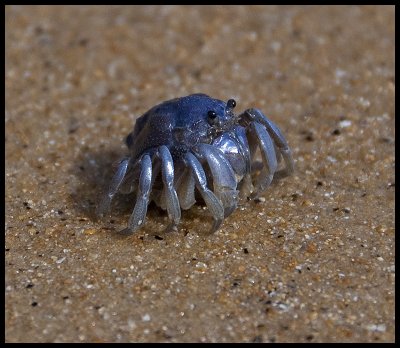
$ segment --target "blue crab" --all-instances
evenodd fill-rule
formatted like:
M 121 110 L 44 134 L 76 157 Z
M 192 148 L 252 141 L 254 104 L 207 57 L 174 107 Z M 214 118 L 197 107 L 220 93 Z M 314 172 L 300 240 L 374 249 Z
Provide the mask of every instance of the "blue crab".
M 109 210 L 111 202 L 117 192 L 136 194 L 136 202 L 127 227 L 120 233 L 127 234 L 133 233 L 144 224 L 149 202 L 154 200 L 157 205 L 167 211 L 170 222 L 168 229 L 178 225 L 181 218 L 181 209 L 189 209 L 196 203 L 196 189 L 211 213 L 213 220 L 211 232 L 218 230 L 223 220 L 237 208 L 239 198 L 256 198 L 269 187 L 273 180 L 285 177 L 293 172 L 294 166 L 291 151 L 279 128 L 258 109 L 252 107 L 237 115 L 233 111 L 236 105 L 235 100 L 230 99 L 226 102 L 212 98 L 204 94 L 194 94 L 166 101 L 153 107 L 137 119 L 134 129 L 126 138 L 126 144 L 131 154 L 121 160 L 107 192 L 98 206 L 97 213 L 101 217 Z M 255 176 L 254 164 L 257 148 L 261 154 L 262 166 L 259 174 Z

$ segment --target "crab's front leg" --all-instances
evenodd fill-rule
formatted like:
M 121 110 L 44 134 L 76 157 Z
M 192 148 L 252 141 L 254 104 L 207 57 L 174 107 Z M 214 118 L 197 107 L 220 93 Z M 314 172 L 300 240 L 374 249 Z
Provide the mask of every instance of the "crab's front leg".
M 190 152 L 185 153 L 185 162 L 189 169 L 190 168 L 195 179 L 195 185 L 197 189 L 198 189 L 204 200 L 214 219 L 214 222 L 210 232 L 211 233 L 215 232 L 219 228 L 223 221 L 224 217 L 224 208 L 221 202 L 207 186 L 207 182 L 206 175 L 202 166 L 198 159 Z
M 224 216 L 225 218 L 231 214 L 237 207 L 238 194 L 237 187 L 237 183 L 234 170 L 228 160 L 220 150 L 208 144 L 200 144 L 194 147 L 197 156 L 202 159 L 206 160 L 211 171 L 214 187 L 214 192 L 216 196 L 221 202 L 224 208 Z
M 257 179 L 255 190 L 250 196 L 252 199 L 257 198 L 259 194 L 265 191 L 271 184 L 278 167 L 276 154 L 273 141 L 269 134 L 266 130 L 260 123 L 256 122 L 251 122 L 249 126 L 249 131 L 253 138 L 254 137 L 259 145 L 261 152 L 263 167 L 262 171 Z

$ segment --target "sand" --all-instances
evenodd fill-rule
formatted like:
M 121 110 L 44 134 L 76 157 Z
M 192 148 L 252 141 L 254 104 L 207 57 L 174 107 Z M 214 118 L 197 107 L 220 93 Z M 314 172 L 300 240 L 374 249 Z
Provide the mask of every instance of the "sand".
M 395 267 L 394 226 L 395 179 L 395 13 L 394 6 L 129 6 L 6 6 L 5 206 L 5 318 L 6 342 L 394 342 L 395 321 L 394 298 Z M 117 195 L 111 216 L 97 221 L 92 217 L 100 195 L 114 173 L 113 163 L 126 154 L 124 138 L 131 131 L 136 118 L 160 101 L 199 92 L 224 100 L 236 98 L 238 111 L 257 106 L 282 129 L 293 152 L 296 173 L 269 188 L 258 202 L 243 202 L 215 234 L 208 235 L 211 218 L 201 204 L 184 213 L 178 230 L 166 234 L 167 214 L 150 204 L 146 225 L 133 235 L 125 237 L 115 233 L 125 227 L 134 203 L 133 197 Z

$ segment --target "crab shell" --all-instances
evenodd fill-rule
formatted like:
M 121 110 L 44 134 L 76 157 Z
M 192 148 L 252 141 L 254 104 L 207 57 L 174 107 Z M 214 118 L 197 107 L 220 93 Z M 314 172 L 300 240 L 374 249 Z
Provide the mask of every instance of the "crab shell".
M 188 209 L 196 203 L 196 191 L 201 196 L 214 218 L 211 232 L 216 231 L 226 217 L 236 209 L 239 197 L 255 198 L 269 187 L 273 180 L 282 178 L 292 173 L 294 169 L 293 160 L 290 149 L 279 128 L 258 109 L 248 109 L 236 116 L 233 111 L 236 103 L 232 98 L 226 102 L 212 98 L 204 94 L 194 94 L 170 100 L 157 105 L 138 118 L 133 131 L 126 138 L 126 143 L 131 154 L 121 160 L 107 192 L 99 204 L 97 213 L 101 216 L 108 211 L 112 200 L 116 193 L 136 193 L 136 203 L 126 229 L 120 232 L 127 234 L 133 233 L 144 224 L 148 204 L 152 199 L 160 207 L 167 210 L 170 221 L 168 230 L 179 224 L 182 209 Z M 254 159 L 258 148 L 262 158 L 262 168 L 258 176 L 254 178 Z M 279 163 L 284 159 L 282 167 Z

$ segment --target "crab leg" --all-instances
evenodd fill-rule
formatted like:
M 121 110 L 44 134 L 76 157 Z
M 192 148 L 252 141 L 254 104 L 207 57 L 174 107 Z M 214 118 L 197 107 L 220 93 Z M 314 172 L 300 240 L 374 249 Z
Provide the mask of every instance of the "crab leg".
M 201 158 L 206 160 L 210 168 L 213 179 L 214 189 L 215 194 L 223 204 L 224 210 L 224 217 L 228 216 L 236 209 L 238 196 L 237 183 L 234 171 L 231 165 L 222 152 L 218 149 L 208 144 L 199 144 L 196 148 L 196 153 Z
M 186 210 L 193 206 L 196 202 L 195 197 L 195 180 L 191 170 L 186 167 L 183 172 L 177 183 L 177 192 L 180 204 L 182 209 Z
M 188 152 L 185 156 L 186 163 L 191 169 L 195 178 L 197 188 L 200 192 L 207 206 L 213 215 L 214 221 L 213 225 L 210 232 L 211 233 L 215 232 L 220 226 L 224 218 L 224 209 L 222 204 L 219 199 L 215 196 L 213 192 L 207 188 L 207 182 L 205 173 L 199 161 L 192 153 Z
M 128 225 L 124 230 L 120 231 L 120 233 L 125 234 L 131 234 L 135 231 L 144 223 L 147 211 L 152 180 L 152 162 L 149 155 L 145 154 L 142 158 L 140 162 L 141 169 L 137 194 L 137 199 L 132 213 L 129 220 Z
M 176 191 L 174 187 L 174 165 L 172 157 L 170 152 L 168 148 L 164 145 L 159 147 L 158 152 L 162 162 L 162 168 L 161 170 L 162 174 L 162 178 L 164 186 L 164 192 L 165 196 L 168 215 L 172 223 L 167 229 L 177 225 L 179 223 L 181 216 L 181 211 L 178 198 Z
M 289 175 L 293 173 L 294 169 L 294 162 L 292 156 L 291 151 L 285 139 L 277 125 L 276 125 L 263 114 L 260 110 L 255 108 L 252 108 L 247 110 L 241 115 L 247 122 L 251 121 L 259 123 L 263 125 L 267 130 L 270 136 L 271 136 L 283 157 L 286 165 L 286 167 L 282 169 L 275 173 L 275 178 L 282 178 Z
M 264 127 L 260 124 L 256 122 L 250 122 L 250 132 L 254 134 L 258 141 L 261 152 L 262 158 L 264 165 L 263 170 L 260 174 L 257 179 L 256 190 L 252 193 L 251 198 L 256 198 L 258 194 L 265 190 L 271 183 L 275 173 L 278 165 L 275 150 L 274 144 L 269 134 Z
M 126 159 L 121 160 L 119 164 L 116 172 L 113 177 L 107 193 L 105 194 L 97 208 L 96 214 L 99 216 L 102 216 L 109 210 L 111 202 L 116 193 L 117 193 L 120 186 L 123 181 L 126 174 L 129 162 L 129 158 L 124 158 Z
M 258 145 L 257 140 L 252 137 L 248 137 L 248 144 L 250 155 L 250 164 L 248 172 L 246 172 L 239 186 L 240 190 L 240 195 L 241 199 L 245 199 L 245 198 L 249 197 L 254 190 L 251 174 L 255 169 L 256 168 L 258 163 L 255 162 L 255 156 Z

